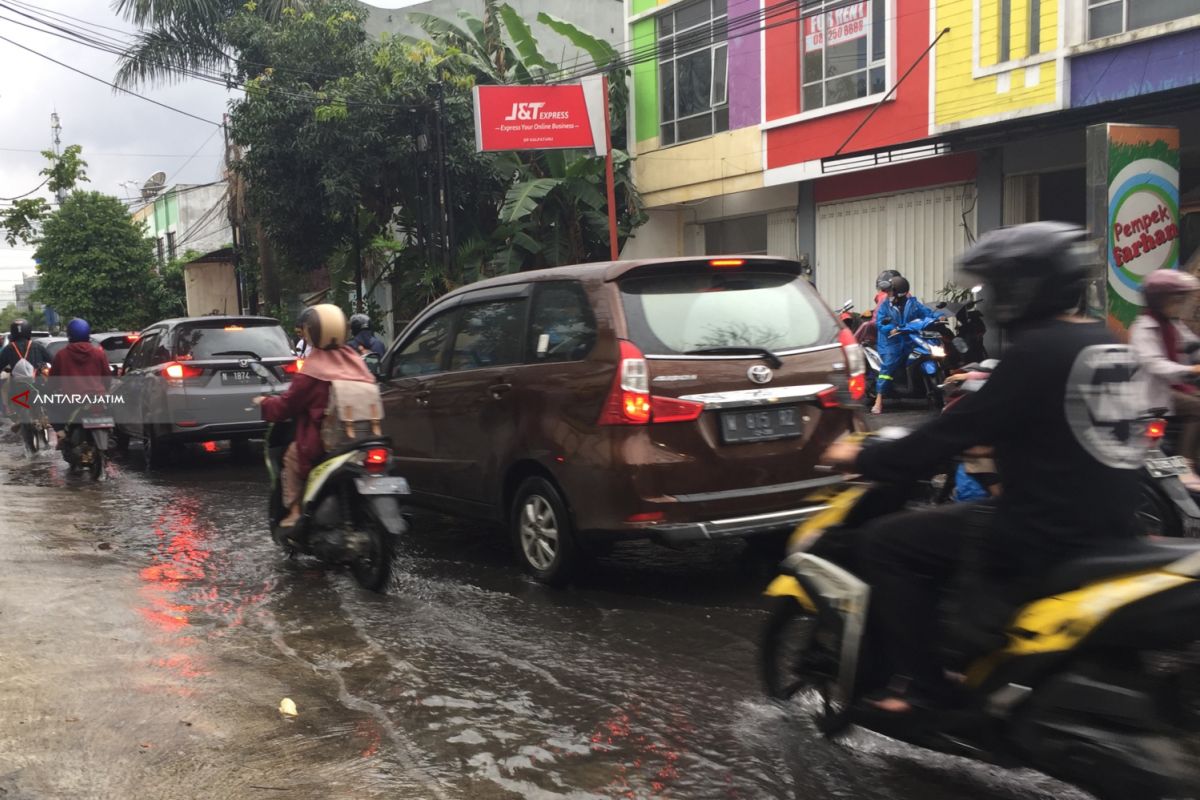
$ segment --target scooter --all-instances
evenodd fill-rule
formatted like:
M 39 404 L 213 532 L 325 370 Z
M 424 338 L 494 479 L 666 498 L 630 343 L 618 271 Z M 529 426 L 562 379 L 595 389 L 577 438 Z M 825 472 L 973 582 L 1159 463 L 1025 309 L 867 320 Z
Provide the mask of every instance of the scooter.
M 941 387 L 944 382 L 945 374 L 943 363 L 946 357 L 946 350 L 942 342 L 942 335 L 935 327 L 941 323 L 940 315 L 910 321 L 894 335 L 907 338 L 911 347 L 902 375 L 894 375 L 888 396 L 901 399 L 926 399 L 931 408 L 939 409 L 945 404 Z M 865 345 L 864 350 L 868 368 L 866 377 L 867 389 L 864 402 L 869 405 L 874 403 L 876 394 L 876 379 L 884 364 L 876 345 Z
M 99 481 L 103 476 L 110 436 L 115 426 L 115 421 L 105 408 L 98 407 L 76 410 L 63 430 L 62 455 L 72 471 L 86 469 L 93 481 Z
M 368 590 L 382 592 L 388 584 L 397 539 L 409 529 L 400 504 L 411 493 L 405 478 L 392 475 L 391 442 L 385 436 L 355 440 L 329 453 L 310 470 L 301 499 L 301 516 L 295 527 L 281 528 L 278 523 L 288 514 L 282 496 L 283 456 L 294 437 L 293 423 L 270 425 L 264 451 L 270 482 L 268 517 L 274 539 L 290 557 L 299 554 L 313 556 L 330 565 L 348 568 L 359 585 Z M 282 385 L 270 370 L 259 362 L 250 362 L 250 369 L 275 391 Z
M 859 572 L 855 533 L 868 521 L 899 510 L 910 500 L 910 488 L 884 484 L 852 484 L 830 488 L 814 499 L 827 507 L 793 534 L 792 551 L 766 592 L 775 604 L 761 639 L 760 666 L 767 696 L 780 702 L 813 697 L 817 727 L 832 738 L 856 724 L 923 748 L 1009 768 L 1032 768 L 1074 784 L 1104 799 L 1195 797 L 1200 784 L 1195 732 L 1200 730 L 1200 658 L 1191 645 L 1200 637 L 1200 544 L 1124 541 L 1092 556 L 1063 564 L 1042 580 L 1035 597 L 1015 608 L 1005 605 L 979 616 L 965 609 L 977 603 L 979 580 L 962 581 L 954 618 L 958 640 L 944 652 L 946 671 L 961 675 L 960 702 L 951 710 L 927 710 L 899 717 L 873 712 L 864 697 L 885 685 L 890 669 L 873 655 L 877 633 L 868 618 L 872 591 Z
M 835 312 L 841 322 L 852 332 L 857 331 L 863 323 L 863 319 L 862 315 L 854 311 L 854 301 L 849 299 Z

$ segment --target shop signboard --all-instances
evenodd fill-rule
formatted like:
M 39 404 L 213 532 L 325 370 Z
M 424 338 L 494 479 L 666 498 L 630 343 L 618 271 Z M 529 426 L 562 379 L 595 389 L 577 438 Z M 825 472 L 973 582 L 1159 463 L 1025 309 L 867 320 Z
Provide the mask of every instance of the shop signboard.
M 1093 232 L 1103 247 L 1106 266 L 1106 284 L 1104 313 L 1110 326 L 1120 333 L 1126 331 L 1143 306 L 1140 286 L 1145 276 L 1157 269 L 1178 269 L 1180 260 L 1179 173 L 1180 165 L 1178 128 L 1119 124 L 1102 124 L 1088 128 L 1089 214 Z

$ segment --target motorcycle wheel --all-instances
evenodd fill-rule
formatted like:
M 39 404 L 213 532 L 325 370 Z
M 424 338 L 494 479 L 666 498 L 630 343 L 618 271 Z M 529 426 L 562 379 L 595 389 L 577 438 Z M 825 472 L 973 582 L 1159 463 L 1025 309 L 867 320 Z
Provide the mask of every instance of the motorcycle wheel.
M 1138 502 L 1135 513 L 1138 534 L 1144 536 L 1177 537 L 1182 536 L 1182 520 L 1175 506 L 1149 482 L 1143 478 L 1140 485 Z
M 391 537 L 375 519 L 364 520 L 363 526 L 367 541 L 367 548 L 351 563 L 350 570 L 357 583 L 363 588 L 373 592 L 382 593 L 386 588 L 391 576 L 391 566 L 393 555 Z
M 786 704 L 808 689 L 816 693 L 820 706 L 814 720 L 819 730 L 827 736 L 833 737 L 844 731 L 850 724 L 850 705 L 835 696 L 838 664 L 837 655 L 821 645 L 823 637 L 816 617 L 792 597 L 781 597 L 776 600 L 763 633 L 760 648 L 760 671 L 767 697 Z
M 89 475 L 92 481 L 99 481 L 103 475 L 105 458 L 103 451 L 95 449 L 89 468 Z
M 36 453 L 38 449 L 38 438 L 35 434 L 34 428 L 31 423 L 21 423 L 20 428 L 20 435 L 27 453 L 32 454 Z
M 925 383 L 928 403 L 931 410 L 935 410 L 940 411 L 944 406 L 944 396 L 942 390 L 938 388 L 938 380 L 933 376 L 925 375 Z

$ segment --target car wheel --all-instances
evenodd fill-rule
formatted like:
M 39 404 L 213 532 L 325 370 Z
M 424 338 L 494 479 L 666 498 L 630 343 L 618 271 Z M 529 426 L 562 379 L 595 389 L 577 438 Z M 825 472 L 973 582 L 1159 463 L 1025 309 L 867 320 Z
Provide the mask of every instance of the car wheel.
M 541 477 L 529 477 L 522 482 L 515 496 L 510 517 L 511 530 L 518 556 L 525 570 L 542 583 L 558 586 L 564 585 L 582 557 L 565 502 L 560 492 L 552 483 Z
M 167 443 L 154 431 L 153 427 L 148 427 L 144 441 L 144 460 L 146 469 L 162 469 L 166 464 L 168 454 Z

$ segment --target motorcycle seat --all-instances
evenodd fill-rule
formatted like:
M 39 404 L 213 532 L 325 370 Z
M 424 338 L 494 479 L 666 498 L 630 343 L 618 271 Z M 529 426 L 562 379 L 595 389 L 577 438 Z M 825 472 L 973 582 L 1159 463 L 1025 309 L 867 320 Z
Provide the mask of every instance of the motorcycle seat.
M 1055 568 L 1039 581 L 1038 589 L 1040 595 L 1045 596 L 1070 591 L 1102 579 L 1159 568 L 1200 551 L 1200 541 L 1166 542 L 1136 539 L 1112 543 L 1096 553 L 1069 561 Z

